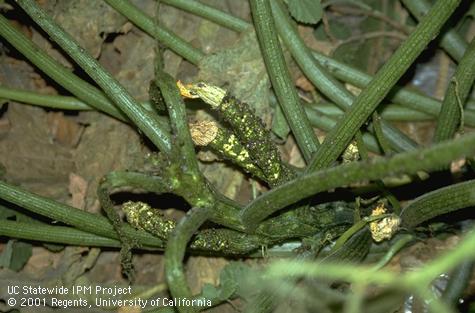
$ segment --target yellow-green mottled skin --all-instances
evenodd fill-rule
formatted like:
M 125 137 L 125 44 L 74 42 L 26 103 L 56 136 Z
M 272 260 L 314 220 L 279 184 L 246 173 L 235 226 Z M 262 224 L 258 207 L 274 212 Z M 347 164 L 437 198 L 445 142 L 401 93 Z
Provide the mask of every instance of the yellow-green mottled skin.
M 144 230 L 162 239 L 166 239 L 175 227 L 176 224 L 175 221 L 167 219 L 157 210 L 152 208 L 147 204 L 142 202 L 134 202 L 130 201 L 123 204 L 123 209 L 130 224 L 136 228 Z
M 179 82 L 177 84 L 180 91 L 183 96 L 189 98 L 200 98 L 214 109 L 217 110 L 224 120 L 230 124 L 239 141 L 244 147 L 255 165 L 262 170 L 266 181 L 272 186 L 276 186 L 290 179 L 292 175 L 292 171 L 287 168 L 282 164 L 278 150 L 272 141 L 269 131 L 267 131 L 261 120 L 253 113 L 247 104 L 241 102 L 219 87 L 202 82 L 185 85 Z M 234 136 L 229 143 L 224 143 L 223 149 L 229 153 L 236 153 L 235 149 Z M 242 154 L 237 154 L 234 156 L 243 159 L 248 158 L 243 151 Z
M 266 180 L 266 178 L 260 168 L 256 166 L 250 156 L 248 151 L 243 147 L 236 136 L 229 130 L 220 128 L 217 133 L 214 139 L 208 145 L 214 152 L 223 157 L 230 160 L 242 168 L 249 173 L 261 179 Z
M 250 235 L 227 229 L 209 229 L 201 231 L 197 234 L 191 244 L 191 248 L 199 250 L 211 251 L 215 252 L 226 251 L 235 254 L 244 254 L 256 249 L 263 245 L 267 244 L 267 241 L 258 236 Z
M 153 79 L 150 83 L 149 88 L 149 92 L 150 102 L 156 107 L 157 111 L 161 113 L 166 112 L 166 107 L 165 102 L 162 96 L 161 92 L 156 83 Z
M 210 252 L 223 252 L 227 254 L 243 254 L 256 249 L 262 245 L 267 243 L 266 239 L 260 236 L 250 235 L 227 229 L 207 229 L 197 233 L 191 242 L 190 247 L 196 250 L 200 250 Z M 147 204 L 142 202 L 137 202 L 127 201 L 122 207 L 126 215 L 128 222 L 135 228 L 144 230 L 159 238 L 166 240 L 176 226 L 176 222 L 172 220 L 167 219 L 161 214 L 159 210 L 152 208 Z
M 268 132 L 262 122 L 250 109 L 247 104 L 241 102 L 232 96 L 227 94 L 217 108 L 222 116 L 232 127 L 235 131 L 236 135 L 245 148 L 256 165 L 261 169 L 270 185 L 275 187 L 288 178 L 283 175 L 282 164 L 280 158 L 279 153 Z

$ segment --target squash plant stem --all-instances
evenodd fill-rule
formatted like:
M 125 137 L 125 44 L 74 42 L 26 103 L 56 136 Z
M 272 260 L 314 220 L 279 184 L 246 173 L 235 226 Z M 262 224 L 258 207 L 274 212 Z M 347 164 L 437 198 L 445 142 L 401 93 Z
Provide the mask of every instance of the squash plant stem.
M 164 132 L 158 120 L 150 115 L 111 74 L 104 70 L 97 60 L 96 60 L 81 47 L 77 43 L 73 38 L 54 22 L 52 18 L 39 8 L 35 1 L 27 0 L 16 1 L 34 21 L 47 32 L 52 39 L 100 86 L 111 100 L 118 106 L 137 127 L 141 129 L 148 138 L 164 153 L 169 154 L 171 150 L 171 143 L 168 134 Z
M 362 90 L 350 108 L 338 122 L 335 128 L 327 134 L 324 142 L 318 150 L 308 167 L 307 172 L 325 168 L 329 166 L 337 159 L 360 128 L 367 120 L 380 103 L 390 91 L 396 83 L 427 45 L 432 40 L 436 37 L 442 27 L 461 1 L 459 0 L 438 0 L 436 3 L 418 25 L 412 34 L 402 44 L 376 74 L 373 79 L 366 88 Z

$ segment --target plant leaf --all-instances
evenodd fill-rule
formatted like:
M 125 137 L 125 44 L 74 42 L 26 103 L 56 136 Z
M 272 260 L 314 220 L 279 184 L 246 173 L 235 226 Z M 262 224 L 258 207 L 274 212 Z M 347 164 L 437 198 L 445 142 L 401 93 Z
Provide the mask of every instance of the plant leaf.
M 220 276 L 220 287 L 223 289 L 222 294 L 230 297 L 236 294 L 240 294 L 239 290 L 241 287 L 239 283 L 243 276 L 250 271 L 250 268 L 246 265 L 242 263 L 238 262 L 231 262 L 221 271 Z
M 13 240 L 9 240 L 0 255 L 0 268 L 8 268 L 11 262 L 13 246 Z
M 21 270 L 31 256 L 32 254 L 32 245 L 28 243 L 23 242 L 14 240 L 9 240 L 4 250 L 0 255 L 0 267 L 10 268 L 11 270 L 16 271 Z
M 16 241 L 13 243 L 13 247 L 9 268 L 14 271 L 18 271 L 22 269 L 32 255 L 32 245 L 29 243 L 24 242 L 20 241 Z
M 321 20 L 323 12 L 321 5 L 321 0 L 288 0 L 287 3 L 290 12 L 293 18 L 299 22 L 303 23 L 312 24 L 316 24 Z

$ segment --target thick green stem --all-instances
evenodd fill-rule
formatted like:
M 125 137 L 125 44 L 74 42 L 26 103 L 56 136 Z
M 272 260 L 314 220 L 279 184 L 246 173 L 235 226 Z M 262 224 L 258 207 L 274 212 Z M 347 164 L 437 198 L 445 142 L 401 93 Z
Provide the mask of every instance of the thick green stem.
M 4 38 L 25 57 L 56 82 L 93 108 L 103 111 L 119 119 L 125 119 L 123 113 L 118 110 L 103 93 L 90 84 L 84 81 L 75 75 L 68 69 L 48 55 L 30 40 L 21 32 L 13 27 L 5 17 L 0 14 L 0 35 Z
M 408 108 L 395 104 L 389 104 L 382 109 L 379 113 L 386 121 L 415 122 L 427 121 L 434 120 L 434 116 L 428 114 L 423 112 Z M 340 118 L 345 112 L 339 108 L 335 104 L 329 103 L 320 103 L 315 105 L 306 105 L 304 106 L 308 116 L 308 110 L 316 110 L 330 117 L 335 118 Z
M 110 238 L 117 239 L 118 237 L 111 223 L 105 217 L 83 211 L 35 194 L 29 192 L 1 181 L 0 182 L 0 198 L 17 205 L 27 210 L 50 218 L 57 221 L 73 226 L 78 229 L 83 231 Z M 162 241 L 143 231 L 137 231 L 132 228 L 127 226 L 124 231 L 130 236 L 136 238 L 141 244 L 152 246 L 163 247 L 164 245 Z
M 154 23 L 153 19 L 148 16 L 127 0 L 105 0 L 109 5 L 126 17 L 133 23 L 150 35 L 181 56 L 193 64 L 198 64 L 204 55 L 199 49 L 195 48 L 166 28 L 162 25 L 158 26 Z
M 256 31 L 264 60 L 275 92 L 280 105 L 305 160 L 309 161 L 317 149 L 319 145 L 313 130 L 303 108 L 300 104 L 298 96 L 285 63 L 283 52 L 279 43 L 273 19 L 269 0 L 250 0 L 252 14 Z
M 165 193 L 175 193 L 185 198 L 196 190 L 195 186 L 184 185 L 173 186 L 175 179 L 173 176 L 164 176 L 167 178 L 142 173 L 118 171 L 114 171 L 105 176 L 110 188 L 108 192 L 112 192 L 116 188 L 131 187 L 158 194 Z M 215 206 L 210 220 L 215 223 L 229 228 L 242 231 L 244 228 L 240 222 L 238 214 L 241 208 L 241 206 L 235 202 L 225 197 L 213 190 L 209 192 L 216 200 Z
M 412 201 L 408 206 L 404 208 L 401 214 L 402 224 L 403 227 L 412 228 L 434 217 L 460 209 L 475 205 L 475 180 L 472 180 L 452 185 L 447 187 L 441 188 L 425 194 Z
M 241 19 L 225 13 L 219 10 L 203 4 L 198 1 L 182 0 L 160 0 L 160 2 L 170 5 L 201 17 L 214 22 L 220 25 L 238 32 L 242 32 L 251 27 L 251 24 Z
M 242 221 L 251 230 L 260 222 L 275 212 L 301 200 L 326 190 L 343 186 L 357 181 L 382 179 L 387 176 L 404 173 L 413 175 L 419 171 L 430 171 L 457 158 L 473 154 L 475 150 L 475 134 L 470 134 L 455 140 L 439 144 L 429 148 L 398 154 L 389 159 L 381 158 L 368 162 L 355 162 L 304 175 L 270 191 L 252 201 L 241 213 Z
M 434 99 L 421 94 L 396 85 L 388 95 L 387 99 L 393 102 L 412 109 L 429 114 L 434 117 L 438 116 L 440 111 L 441 103 Z M 361 71 L 353 67 L 335 60 L 319 52 L 314 51 L 313 56 L 335 76 L 340 79 L 359 88 L 363 89 L 373 80 L 372 76 Z M 464 116 L 464 123 L 470 126 L 475 126 L 475 112 L 468 110 Z
M 392 101 L 413 109 L 433 116 L 437 116 L 440 110 L 440 102 L 436 100 L 405 88 L 397 87 L 388 95 L 388 99 Z M 325 67 L 331 71 L 337 78 L 354 85 L 359 88 L 363 88 L 372 80 L 371 76 L 357 69 L 333 59 L 318 52 L 313 52 L 313 56 Z M 462 57 L 467 45 L 461 37 L 455 30 L 451 30 L 444 34 L 441 43 L 444 48 L 455 47 L 454 50 L 459 51 L 454 54 L 458 56 L 456 60 Z M 385 115 L 383 111 L 381 115 L 385 120 L 402 120 L 406 121 L 411 119 L 424 120 L 429 117 L 424 114 L 417 114 L 406 117 L 405 113 L 390 112 Z M 214 21 L 214 15 L 219 15 L 223 21 L 222 26 L 234 29 L 232 25 L 224 22 L 236 18 L 229 14 L 205 6 L 196 2 L 199 5 L 215 11 L 211 13 L 209 19 Z M 411 11 L 427 13 L 429 6 L 426 1 L 407 1 L 408 7 Z M 196 4 L 185 0 L 167 0 L 162 2 L 187 10 L 187 7 L 192 7 Z M 466 112 L 464 119 L 465 124 L 469 126 L 475 126 L 475 112 Z M 252 25 L 243 21 L 242 30 Z M 189 12 L 208 18 L 200 13 L 189 10 Z M 417 14 L 420 18 L 423 14 Z M 274 14 L 274 18 L 280 18 Z
M 413 150 L 418 148 L 418 145 L 411 139 L 408 140 L 408 137 L 394 126 L 389 123 L 386 123 L 384 120 L 380 123 L 382 135 L 381 137 L 385 139 L 391 147 L 391 148 L 397 152 L 401 152 Z M 368 129 L 374 132 L 374 124 L 370 124 Z
M 93 110 L 95 108 L 75 97 L 58 95 L 48 95 L 22 89 L 11 88 L 4 86 L 0 86 L 0 99 L 10 100 L 47 108 L 51 108 L 63 110 L 85 111 L 89 110 Z M 155 116 L 159 120 L 165 130 L 169 132 L 169 120 L 164 116 Z M 146 109 L 150 113 L 155 115 L 154 111 L 149 102 L 141 102 L 140 105 Z M 131 121 L 125 120 L 127 122 Z
M 315 86 L 327 97 L 344 110 L 348 109 L 351 105 L 353 101 L 353 95 L 347 90 L 313 58 L 310 51 L 300 37 L 289 16 L 286 11 L 283 3 L 280 1 L 271 1 L 273 15 L 276 27 L 281 38 L 304 73 Z
M 434 142 L 438 142 L 452 138 L 459 127 L 464 111 L 464 104 L 473 86 L 475 79 L 475 39 L 472 40 L 460 62 L 451 80 L 443 101 L 434 136 Z
M 87 232 L 82 231 L 69 227 L 58 226 L 42 225 L 4 220 L 0 220 L 0 236 L 8 236 L 6 237 L 45 242 L 50 242 L 59 244 L 83 246 L 110 247 L 120 247 L 120 242 L 117 240 L 100 236 Z
M 137 127 L 141 129 L 150 140 L 165 153 L 170 153 L 171 149 L 171 144 L 169 135 L 164 131 L 162 126 L 157 119 L 143 108 L 137 102 L 124 87 L 120 85 L 112 75 L 105 71 L 102 66 L 81 47 L 77 43 L 72 37 L 61 28 L 41 9 L 37 5 L 33 0 L 19 0 L 18 3 L 42 29 L 46 31 L 55 42 L 94 80 L 105 92 L 109 97 L 129 118 Z
M 344 242 L 341 246 L 331 250 L 328 255 L 327 255 L 320 260 L 319 264 L 323 263 L 346 262 L 350 262 L 357 263 L 361 261 L 368 253 L 371 246 L 372 241 L 371 237 L 371 233 L 367 227 L 361 229 L 351 236 L 348 240 Z
M 130 225 L 124 223 L 121 217 L 115 209 L 114 205 L 109 196 L 109 185 L 107 181 L 103 179 L 100 183 L 97 189 L 97 195 L 102 209 L 106 214 L 113 227 L 117 234 L 121 243 L 121 249 L 120 254 L 122 269 L 123 273 L 131 280 L 133 276 L 132 249 L 138 246 L 138 240 L 131 236 L 130 237 L 130 233 L 126 233 L 125 229 Z
M 312 125 L 313 126 L 327 132 L 331 131 L 337 123 L 337 119 L 326 115 L 321 113 L 317 110 L 308 110 L 307 108 L 306 112 Z M 373 135 L 368 132 L 363 132 L 363 141 L 366 147 L 371 151 L 375 153 L 381 153 L 378 143 L 376 139 Z
M 171 187 L 167 183 L 162 177 L 148 174 L 128 171 L 113 171 L 108 173 L 104 178 L 108 185 L 108 192 L 112 192 L 116 188 L 131 187 L 137 189 L 143 190 L 149 192 L 153 192 L 157 194 L 171 192 Z
M 190 133 L 186 114 L 185 105 L 177 88 L 175 80 L 171 76 L 164 72 L 157 72 L 155 81 L 160 90 L 167 107 L 173 132 L 176 136 L 177 142 L 175 142 L 175 147 L 174 152 L 181 162 L 186 167 L 187 174 L 191 175 L 196 184 L 204 185 L 204 180 L 199 169 L 194 146 Z
M 453 58 L 457 61 L 461 59 L 465 52 L 467 48 L 467 44 L 463 38 L 459 35 L 455 29 L 450 29 L 441 36 L 440 43 L 444 50 Z M 403 3 L 416 18 L 417 20 L 421 21 L 430 9 L 432 4 L 426 0 L 402 0 Z
M 314 156 L 311 163 L 308 167 L 308 171 L 325 168 L 329 166 L 336 160 L 346 147 L 356 133 L 380 103 L 390 91 L 397 81 L 405 72 L 432 39 L 436 37 L 441 28 L 460 2 L 460 0 L 439 0 L 407 39 L 395 52 L 376 74 L 374 78 L 370 83 L 358 96 L 351 107 L 333 130 L 328 134 L 324 142 Z
M 5 200 L 15 204 L 35 213 L 46 216 L 54 220 L 59 221 L 85 231 L 95 233 L 99 235 L 110 237 L 113 232 L 111 225 L 105 218 L 97 218 L 96 215 L 58 203 L 52 200 L 34 194 L 0 181 L 0 197 Z M 116 236 L 111 237 L 116 238 Z
M 194 208 L 188 212 L 186 216 L 182 218 L 170 236 L 167 245 L 165 252 L 165 274 L 170 291 L 173 297 L 178 298 L 191 298 L 192 296 L 191 291 L 186 280 L 183 263 L 187 245 L 191 238 L 201 225 L 209 218 L 211 209 L 209 208 Z M 191 307 L 178 306 L 177 309 L 181 312 L 193 312 L 196 310 Z
M 299 36 L 298 32 L 286 11 L 282 1 L 271 1 L 272 8 L 277 29 L 281 38 L 304 73 L 315 86 L 326 96 L 343 110 L 346 111 L 350 108 L 354 100 L 354 96 L 321 65 L 313 57 L 310 50 Z M 389 126 L 384 128 L 390 134 L 387 139 L 396 150 L 400 147 L 409 147 L 417 145 L 413 141 L 396 128 L 392 127 L 385 121 L 381 121 L 381 124 Z
M 372 121 L 373 121 L 372 125 L 373 127 L 374 133 L 383 152 L 383 155 L 390 155 L 391 153 L 391 148 L 383 133 L 381 118 L 379 114 L 375 111 L 372 116 Z
M 0 86 L 0 99 L 6 99 L 40 106 L 50 108 L 66 110 L 90 110 L 94 109 L 94 108 L 74 97 L 42 94 L 35 92 L 19 89 L 10 88 L 5 86 Z

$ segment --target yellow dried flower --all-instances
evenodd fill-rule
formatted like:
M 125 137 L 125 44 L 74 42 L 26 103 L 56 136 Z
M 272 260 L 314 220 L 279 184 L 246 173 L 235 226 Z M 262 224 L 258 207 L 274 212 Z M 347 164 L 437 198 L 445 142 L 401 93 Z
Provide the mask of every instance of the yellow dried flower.
M 359 159 L 359 151 L 357 146 L 356 141 L 352 141 L 347 147 L 343 153 L 342 155 L 343 163 L 348 163 L 356 161 Z
M 387 239 L 391 239 L 392 237 L 397 231 L 400 224 L 400 218 L 395 215 L 391 215 L 375 221 L 370 223 L 370 230 L 372 235 L 373 241 L 380 242 Z M 381 215 L 386 214 L 387 210 L 385 207 L 384 203 L 381 202 L 372 212 L 371 216 L 373 217 Z

